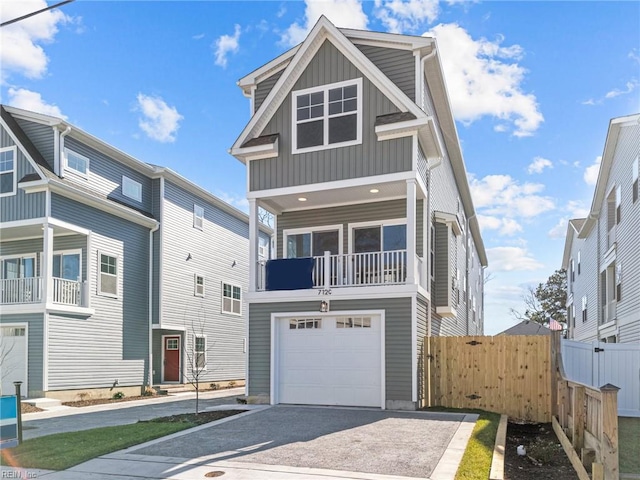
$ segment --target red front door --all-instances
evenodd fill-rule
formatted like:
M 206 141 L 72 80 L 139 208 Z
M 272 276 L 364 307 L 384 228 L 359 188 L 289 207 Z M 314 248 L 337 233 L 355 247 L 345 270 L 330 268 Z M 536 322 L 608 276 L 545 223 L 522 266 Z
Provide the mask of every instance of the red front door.
M 166 336 L 164 339 L 164 371 L 163 382 L 178 382 L 180 379 L 180 336 Z

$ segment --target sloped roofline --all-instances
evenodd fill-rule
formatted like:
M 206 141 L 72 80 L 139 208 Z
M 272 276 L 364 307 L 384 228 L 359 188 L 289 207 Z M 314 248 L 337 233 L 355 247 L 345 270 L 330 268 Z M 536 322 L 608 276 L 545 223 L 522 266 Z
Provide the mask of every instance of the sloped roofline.
M 565 242 L 563 255 L 562 268 L 566 270 L 568 269 L 569 263 L 571 256 L 571 251 L 574 238 L 578 235 L 579 231 L 574 223 L 576 221 L 581 221 L 583 222 L 587 219 L 581 218 L 573 219 L 568 221 L 566 237 L 565 238 Z
M 614 157 L 620 131 L 622 127 L 640 123 L 640 113 L 614 118 L 610 121 L 599 171 L 593 199 L 590 211 L 583 225 L 578 234 L 578 238 L 586 238 L 589 234 L 596 223 L 601 211 L 601 209 L 606 193 L 606 189 Z

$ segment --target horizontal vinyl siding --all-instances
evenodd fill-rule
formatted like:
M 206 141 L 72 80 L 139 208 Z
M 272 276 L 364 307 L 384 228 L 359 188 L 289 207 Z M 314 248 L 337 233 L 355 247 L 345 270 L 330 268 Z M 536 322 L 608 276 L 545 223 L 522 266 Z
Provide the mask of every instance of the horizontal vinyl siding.
M 385 354 L 386 400 L 397 400 L 412 401 L 411 326 L 411 298 L 383 298 L 366 300 L 332 300 L 331 311 L 336 313 L 348 310 L 385 310 Z M 249 341 L 249 395 L 270 395 L 270 326 L 272 313 L 317 311 L 318 302 L 285 302 L 287 303 L 250 304 Z
M 277 217 L 277 231 L 278 259 L 285 256 L 283 241 L 283 233 L 284 229 L 304 228 L 343 224 L 343 253 L 349 253 L 348 236 L 348 223 L 389 220 L 406 217 L 406 201 L 401 199 L 382 202 L 368 203 L 302 211 L 286 212 Z
M 88 318 L 58 315 L 51 315 L 50 338 L 50 365 L 49 388 L 53 390 L 110 386 L 116 378 L 122 386 L 143 384 L 145 380 L 148 346 L 148 264 L 149 230 L 120 218 L 57 195 L 52 193 L 52 216 L 91 230 L 91 250 L 87 257 L 91 306 L 96 313 Z M 98 251 L 118 258 L 118 298 L 112 298 L 98 294 Z
M 24 323 L 28 323 L 28 392 L 24 392 L 30 397 L 39 397 L 43 395 L 43 364 L 44 360 L 43 355 L 44 348 L 43 343 L 43 321 L 44 315 L 41 313 L 34 313 L 30 314 L 15 314 L 10 315 L 0 314 L 0 324 Z
M 16 195 L 10 196 L 0 197 L 0 222 L 5 222 L 44 217 L 45 213 L 46 194 L 42 192 L 26 194 L 23 190 L 16 186 Z M 25 175 L 35 173 L 36 171 L 24 155 L 20 148 L 16 148 L 15 168 L 14 173 L 16 180 L 16 185 Z M 3 126 L 0 130 L 0 147 L 10 147 L 16 145 Z
M 349 61 L 328 41 L 325 42 L 293 88 L 294 91 L 351 79 L 363 78 L 363 105 L 362 144 L 348 147 L 340 147 L 313 152 L 292 155 L 291 94 L 287 96 L 261 134 L 279 134 L 279 156 L 275 158 L 251 161 L 249 165 L 250 173 L 250 191 L 309 184 L 385 174 L 412 170 L 412 139 L 409 137 L 379 142 L 374 131 L 376 116 L 398 112 L 397 108 Z
M 445 306 L 449 305 L 448 292 L 448 282 L 450 281 L 449 262 L 450 255 L 449 248 L 450 244 L 449 239 L 449 233 L 447 225 L 442 223 L 435 223 L 435 242 L 434 279 L 435 283 L 434 294 L 434 304 L 437 306 Z
M 424 366 L 425 356 L 427 352 L 423 351 L 424 339 L 427 335 L 428 329 L 428 320 L 427 318 L 429 305 L 426 298 L 419 294 L 418 293 L 416 306 L 417 310 L 416 314 L 417 316 L 416 322 L 417 332 L 417 336 L 416 340 L 417 346 L 417 375 L 418 397 L 419 402 L 425 399 L 424 392 L 425 385 L 424 384 L 425 375 Z
M 140 173 L 79 142 L 68 135 L 65 139 L 65 147 L 88 158 L 89 158 L 89 176 L 88 180 L 82 178 L 69 169 L 65 169 L 65 179 L 72 181 L 83 187 L 104 195 L 108 198 L 145 211 L 151 212 L 151 179 Z M 123 175 L 141 184 L 142 188 L 142 203 L 123 195 L 122 189 Z
M 573 306 L 575 310 L 575 324 L 572 330 L 572 339 L 583 341 L 590 341 L 597 338 L 598 312 L 600 301 L 598 291 L 598 281 L 599 271 L 598 267 L 597 238 L 598 229 L 594 228 L 586 239 L 578 239 L 576 234 L 574 238 L 570 258 L 573 258 L 577 271 L 577 262 L 578 252 L 580 252 L 581 260 L 580 274 L 575 273 L 575 282 L 571 282 L 568 278 L 569 296 L 573 294 Z M 587 322 L 582 322 L 582 298 L 587 295 Z
M 382 72 L 385 75 L 413 101 L 415 102 L 415 59 L 411 51 L 363 45 L 356 45 Z
M 257 84 L 256 89 L 254 95 L 254 114 L 259 109 L 277 81 L 278 81 L 285 69 L 283 69 Z
M 44 125 L 26 120 L 20 119 L 14 117 L 18 124 L 48 164 L 53 172 L 54 166 L 54 132 L 51 126 Z
M 186 348 L 190 349 L 194 333 L 207 334 L 207 372 L 201 376 L 202 380 L 231 380 L 244 378 L 246 361 L 243 349 L 246 332 L 246 293 L 248 289 L 249 258 L 248 224 L 166 180 L 163 223 L 162 328 L 185 328 L 187 333 Z M 242 287 L 242 316 L 222 312 L 222 282 Z M 193 227 L 193 215 L 194 203 L 204 208 L 204 228 L 200 230 Z M 195 274 L 205 276 L 205 297 L 194 296 L 194 278 Z

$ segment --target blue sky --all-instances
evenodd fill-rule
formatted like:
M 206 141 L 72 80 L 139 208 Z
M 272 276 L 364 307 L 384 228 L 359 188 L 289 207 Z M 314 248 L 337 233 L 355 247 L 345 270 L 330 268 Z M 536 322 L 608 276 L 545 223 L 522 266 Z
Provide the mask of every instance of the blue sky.
M 521 299 L 528 286 L 543 281 L 560 266 L 567 219 L 582 216 L 588 212 L 610 118 L 640 112 L 640 2 L 484 2 L 419 0 L 241 1 L 151 2 L 78 0 L 61 8 L 1 29 L 1 103 L 60 116 L 140 160 L 169 167 L 240 208 L 246 208 L 244 166 L 226 152 L 249 119 L 249 105 L 235 81 L 302 40 L 322 13 L 338 26 L 437 37 L 450 96 L 493 277 L 486 285 L 485 333 L 495 334 L 516 323 L 509 309 L 523 310 Z M 44 0 L 2 1 L 1 17 L 4 21 L 44 7 Z

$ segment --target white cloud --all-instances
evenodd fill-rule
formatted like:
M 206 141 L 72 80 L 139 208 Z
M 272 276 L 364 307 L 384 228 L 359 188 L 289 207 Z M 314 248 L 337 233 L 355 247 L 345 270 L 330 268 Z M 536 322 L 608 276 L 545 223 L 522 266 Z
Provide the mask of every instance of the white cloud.
M 565 238 L 567 230 L 568 223 L 569 217 L 562 217 L 554 227 L 548 232 L 548 236 L 553 239 Z
M 638 53 L 637 49 L 632 49 L 627 56 L 635 62 L 639 64 L 640 64 L 640 55 L 638 55 Z
M 594 186 L 596 185 L 599 172 L 600 168 L 601 158 L 603 157 L 599 156 L 595 159 L 594 163 L 586 168 L 583 175 L 584 181 L 588 184 L 586 185 Z
M 503 216 L 510 218 L 519 217 L 531 218 L 555 208 L 555 202 L 549 197 L 538 195 L 544 189 L 544 185 L 535 183 L 520 183 L 508 175 L 488 175 L 481 179 L 477 179 L 471 174 L 469 180 L 472 195 L 476 208 L 483 210 L 483 214 Z
M 197 40 L 199 40 L 205 37 L 205 34 L 203 33 L 199 34 L 197 34 L 192 36 L 192 39 Z
M 606 101 L 617 97 L 629 94 L 636 90 L 640 86 L 640 82 L 635 79 L 626 82 L 624 89 L 615 88 L 607 92 L 602 98 L 596 99 L 591 98 L 585 101 L 581 102 L 584 105 L 588 105 L 593 106 L 602 104 Z M 630 58 L 634 59 L 632 51 L 629 55 Z
M 163 99 L 139 93 L 137 96 L 137 108 L 143 115 L 139 120 L 139 127 L 152 139 L 165 143 L 175 142 L 175 136 L 179 127 L 179 123 L 184 117 L 178 113 L 175 107 L 168 106 Z
M 584 205 L 582 201 L 576 201 L 572 200 L 567 203 L 566 209 L 570 214 L 572 218 L 586 218 L 590 211 L 588 207 Z
M 489 269 L 493 272 L 506 272 L 517 271 L 536 270 L 542 268 L 544 265 L 533 258 L 526 248 L 501 246 L 487 249 L 487 253 L 489 264 Z
M 553 163 L 549 160 L 542 157 L 535 157 L 532 163 L 528 166 L 527 171 L 530 174 L 536 173 L 538 174 L 542 173 L 545 168 L 549 168 L 549 169 L 553 168 Z
M 48 103 L 43 100 L 40 93 L 21 88 L 17 89 L 9 87 L 8 92 L 9 97 L 8 104 L 14 107 L 60 118 L 67 119 L 67 116 L 63 115 L 59 107 L 53 104 Z
M 483 38 L 474 40 L 465 29 L 454 23 L 437 25 L 424 35 L 436 37 L 441 54 L 444 72 L 455 118 L 467 125 L 485 116 L 491 116 L 500 120 L 498 131 L 505 128 L 505 121 L 512 127 L 512 134 L 517 137 L 532 136 L 544 120 L 543 116 L 539 110 L 535 95 L 523 92 L 522 85 L 527 70 L 516 62 L 523 56 L 523 50 L 519 45 L 501 46 L 505 38 L 499 37 L 493 42 Z
M 215 64 L 225 68 L 227 64 L 227 57 L 229 53 L 237 53 L 239 46 L 239 40 L 241 33 L 241 27 L 237 23 L 234 28 L 234 36 L 227 35 L 223 35 L 216 40 L 215 43 L 216 50 L 215 55 L 216 57 Z
M 245 197 L 232 194 L 222 191 L 217 191 L 216 194 L 220 199 L 229 204 L 243 211 L 248 213 L 249 209 L 249 202 Z
M 521 225 L 514 219 L 510 218 L 500 218 L 488 215 L 478 215 L 478 220 L 480 225 L 483 230 L 497 230 L 500 235 L 511 236 L 523 230 Z
M 49 60 L 42 45 L 53 41 L 60 25 L 72 20 L 60 10 L 50 10 L 7 26 L 0 28 L 0 43 L 5 47 L 0 49 L 1 78 L 3 84 L 11 74 L 17 74 L 32 78 L 41 78 L 46 72 Z M 4 22 L 41 9 L 48 6 L 45 0 L 4 1 L 0 10 L 0 20 Z
M 439 14 L 439 0 L 375 0 L 375 14 L 390 33 L 396 33 L 413 32 L 420 28 L 423 22 L 433 23 L 437 18 Z
M 294 46 L 302 42 L 318 20 L 321 15 L 325 15 L 332 23 L 338 27 L 361 29 L 366 29 L 368 23 L 368 19 L 362 8 L 362 3 L 358 0 L 305 0 L 306 7 L 305 12 L 304 21 L 300 23 L 296 22 L 289 26 L 285 32 L 281 35 L 281 44 L 288 46 Z

